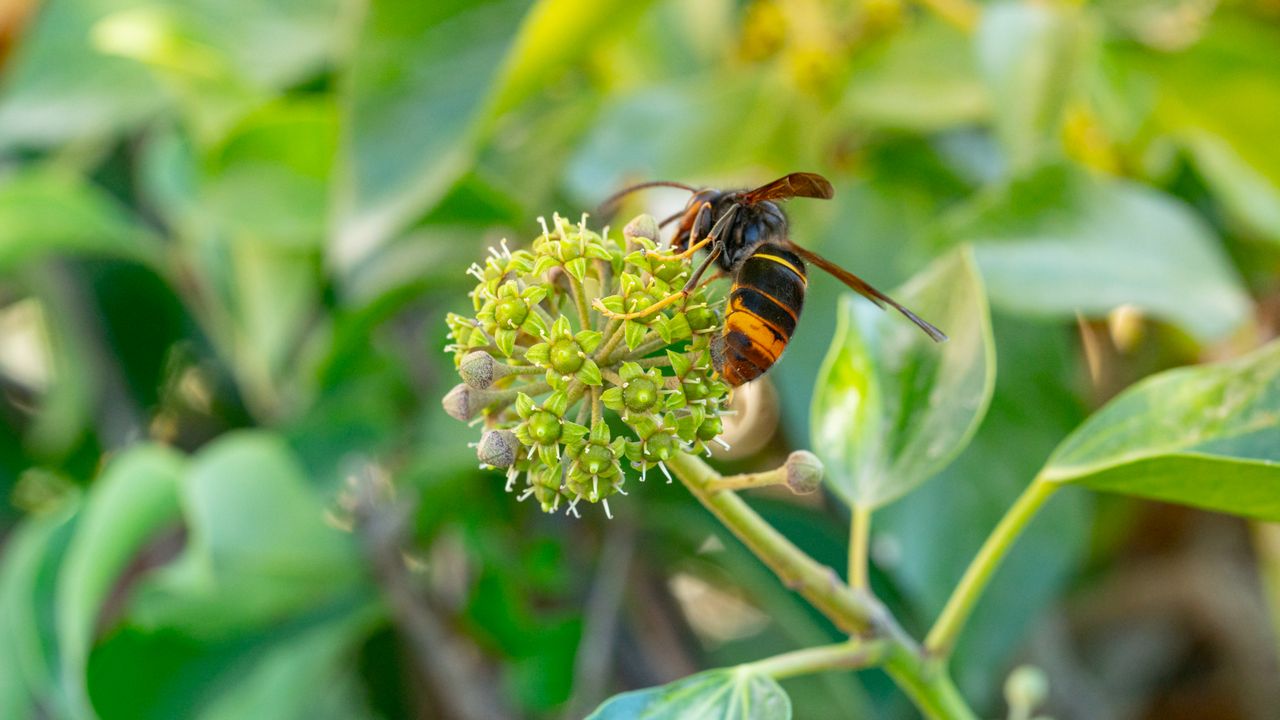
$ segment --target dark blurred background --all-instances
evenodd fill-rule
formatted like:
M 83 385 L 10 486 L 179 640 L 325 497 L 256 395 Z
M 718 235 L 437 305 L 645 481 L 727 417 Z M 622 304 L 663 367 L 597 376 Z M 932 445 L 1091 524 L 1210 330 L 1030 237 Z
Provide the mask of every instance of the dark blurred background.
M 888 288 L 955 244 L 972 242 L 992 300 L 999 365 L 996 396 L 974 443 L 942 476 L 875 516 L 873 585 L 916 635 L 926 629 L 984 537 L 1058 441 L 1090 411 L 1137 379 L 1166 367 L 1233 356 L 1275 334 L 1280 321 L 1280 10 L 1275 0 L 1118 0 L 968 4 L 967 0 L 596 0 L 2 0 L 0 21 L 0 718 L 580 718 L 609 694 L 837 638 L 837 631 L 778 581 L 677 485 L 646 484 L 615 504 L 616 518 L 548 516 L 504 493 L 501 474 L 476 469 L 473 431 L 443 415 L 438 400 L 455 382 L 443 314 L 469 307 L 466 267 L 501 237 L 527 244 L 541 214 L 577 216 L 629 181 L 659 178 L 734 187 L 808 169 L 835 181 L 836 200 L 792 205 L 795 238 Z M 1051 677 L 1053 717 L 1100 719 L 1273 719 L 1280 702 L 1275 613 L 1280 611 L 1280 529 L 1171 506 L 1062 492 L 1022 537 L 963 636 L 954 668 L 964 693 L 986 717 L 1004 714 L 999 688 L 1012 665 L 1032 662 Z M 801 329 L 759 400 L 761 443 L 719 463 L 730 470 L 767 468 L 807 443 L 811 387 L 834 327 L 838 284 L 815 276 Z M 915 716 L 884 675 L 866 671 L 786 680 L 798 718 Z M 756 493 L 752 504 L 823 563 L 843 568 L 848 513 L 838 501 Z M 682 206 L 682 195 L 654 191 L 623 210 L 666 215 Z

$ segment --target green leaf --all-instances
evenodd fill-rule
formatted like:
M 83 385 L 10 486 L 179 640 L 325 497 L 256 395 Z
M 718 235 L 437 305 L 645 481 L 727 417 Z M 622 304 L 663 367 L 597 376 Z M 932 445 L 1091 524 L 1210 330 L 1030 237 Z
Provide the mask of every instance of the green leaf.
M 171 626 L 199 638 L 215 638 L 278 621 L 281 617 L 317 606 L 358 586 L 363 567 L 353 537 L 325 523 L 326 507 L 319 494 L 308 484 L 296 457 L 280 438 L 272 433 L 247 431 L 223 436 L 196 456 L 182 485 L 181 500 L 189 533 L 186 547 L 178 561 L 156 572 L 138 589 L 133 618 L 145 626 Z
M 1095 413 L 1057 447 L 1040 476 L 1044 480 L 1178 503 L 1250 517 L 1280 521 L 1280 340 L 1241 358 L 1218 364 L 1176 369 L 1159 374 L 1133 386 Z
M 37 717 L 36 707 L 61 707 L 54 696 L 58 665 L 54 610 L 57 572 L 76 526 L 80 504 L 77 498 L 49 513 L 32 517 L 21 524 L 6 540 L 0 568 L 0 668 L 0 714 L 7 718 Z
M 369 620 L 360 613 L 353 613 L 307 630 L 273 645 L 252 657 L 252 666 L 242 672 L 234 683 L 226 683 L 223 689 L 199 714 L 200 720 L 235 720 L 253 717 L 334 719 L 362 716 L 360 685 L 353 672 L 350 654 Z
M 624 320 L 624 340 L 626 345 L 629 350 L 633 350 L 641 344 L 648 333 L 648 327 L 640 322 L 632 320 Z
M 1068 166 L 1047 166 L 1006 186 L 983 195 L 948 216 L 936 230 L 945 244 L 972 243 L 993 305 L 1030 315 L 1072 318 L 1077 312 L 1096 317 L 1126 303 L 1179 326 L 1204 342 L 1223 337 L 1247 319 L 1251 305 L 1238 277 L 1206 225 L 1190 209 L 1172 197 L 1134 183 L 1094 178 Z
M 939 345 L 895 311 L 884 312 L 860 298 L 847 294 L 841 307 L 840 324 L 815 387 L 811 422 L 812 446 L 826 465 L 828 482 L 851 504 L 880 507 L 903 495 L 943 469 L 969 441 L 985 413 L 994 385 L 995 360 L 990 319 L 981 280 L 967 248 L 939 260 L 892 295 L 899 301 L 950 334 L 950 340 Z
M 1122 45 L 1112 55 L 1118 66 L 1152 83 L 1155 108 L 1141 107 L 1135 114 L 1150 121 L 1184 147 L 1231 218 L 1272 242 L 1280 243 L 1280 149 L 1275 142 L 1274 118 L 1280 113 L 1280 89 L 1273 80 L 1280 71 L 1280 59 L 1275 50 L 1280 40 L 1280 30 L 1272 24 L 1258 23 L 1253 16 L 1224 10 L 1213 15 L 1205 37 L 1184 52 L 1174 53 L 1138 49 L 1135 45 Z
M 340 223 L 333 251 L 341 266 L 352 267 L 415 216 L 438 200 L 470 164 L 492 84 L 529 4 L 528 0 L 445 0 L 423 3 L 412 0 L 391 0 L 370 4 L 350 65 L 345 125 L 348 131 L 339 193 Z
M 74 716 L 94 717 L 84 682 L 89 653 L 102 607 L 124 571 L 140 549 L 158 530 L 179 519 L 178 488 L 185 469 L 183 458 L 170 449 L 158 446 L 138 446 L 113 459 L 87 496 L 75 534 L 59 572 L 56 607 L 59 645 L 64 685 Z
M 611 34 L 622 30 L 630 20 L 640 15 L 653 0 L 540 0 L 526 16 L 494 93 L 493 110 L 497 114 L 509 110 L 536 93 L 544 92 L 555 71 L 563 68 L 601 44 Z
M 191 124 L 205 125 L 226 108 L 226 77 L 234 78 L 243 94 L 262 96 L 263 91 L 299 83 L 333 55 L 338 43 L 345 40 L 346 24 L 339 22 L 340 0 L 316 0 L 312 2 L 258 2 L 254 0 L 190 0 L 180 3 L 140 3 L 133 0 L 63 0 L 37 14 L 33 29 L 18 49 L 0 101 L 0 149 L 18 145 L 46 146 L 74 140 L 99 140 L 134 127 L 178 100 L 191 107 Z
M 273 104 L 245 118 L 225 142 L 207 156 L 202 180 L 202 216 L 197 222 L 213 223 L 258 241 L 302 249 L 321 249 L 327 228 L 329 184 L 338 133 L 336 110 L 331 101 L 293 100 Z
M 57 254 L 81 254 L 122 258 L 159 265 L 161 249 L 155 239 L 131 218 L 128 213 L 104 192 L 71 174 L 53 170 L 28 170 L 0 181 L 0 273 L 7 272 L 22 264 Z
M 897 32 L 881 47 L 871 51 L 870 61 L 856 68 L 843 97 L 842 110 L 856 121 L 882 126 L 928 132 L 983 119 L 989 114 L 988 98 L 977 69 L 969 39 L 965 33 L 940 20 L 923 18 Z
M 103 56 L 89 44 L 90 28 L 103 16 L 134 3 L 123 0 L 66 0 L 42 8 L 8 64 L 0 105 L 0 150 L 25 145 L 49 146 L 70 140 L 98 139 L 141 122 L 166 101 L 157 84 L 142 66 L 121 58 Z
M 772 678 L 751 671 L 743 666 L 702 672 L 666 685 L 617 695 L 604 703 L 589 716 L 587 720 L 787 720 L 792 716 L 790 698 Z
M 1071 8 L 1024 2 L 1000 2 L 984 7 L 975 40 L 979 65 L 991 95 L 997 133 L 1006 152 L 1009 165 L 1016 170 L 1028 169 L 1055 142 L 1068 96 L 1072 88 L 1079 42 L 1077 13 Z

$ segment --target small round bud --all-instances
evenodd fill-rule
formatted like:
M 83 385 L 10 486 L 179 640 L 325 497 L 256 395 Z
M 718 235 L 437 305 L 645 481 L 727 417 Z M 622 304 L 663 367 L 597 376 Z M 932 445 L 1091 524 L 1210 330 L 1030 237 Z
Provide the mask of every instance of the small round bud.
M 582 366 L 584 362 L 584 357 L 577 343 L 573 339 L 564 338 L 552 343 L 550 351 L 550 363 L 557 372 L 568 375 L 577 372 Z
M 627 312 L 632 313 L 642 311 L 650 307 L 655 301 L 651 294 L 644 292 L 635 292 L 628 296 L 624 304 Z M 637 319 L 638 322 L 646 323 L 652 321 L 656 315 L 651 315 L 644 318 Z
M 458 372 L 467 385 L 474 389 L 481 390 L 487 389 L 496 378 L 495 372 L 498 364 L 490 354 L 484 351 L 474 351 L 463 357 L 459 365 Z
M 454 418 L 464 422 L 472 420 L 480 409 L 480 404 L 474 390 L 465 384 L 458 384 L 442 400 L 442 405 L 447 414 Z
M 710 416 L 705 419 L 697 429 L 697 438 L 705 442 L 712 440 L 723 432 L 723 424 L 721 418 L 717 416 Z
M 638 238 L 645 238 L 655 243 L 658 243 L 659 233 L 659 228 L 657 222 L 651 215 L 643 214 L 630 221 L 623 229 L 624 238 L 629 241 Z
M 654 381 L 646 377 L 640 377 L 630 381 L 622 391 L 623 401 L 628 409 L 637 412 L 645 412 L 653 408 L 658 399 L 658 389 Z
M 646 441 L 645 448 L 646 454 L 651 458 L 658 460 L 667 460 L 675 456 L 679 449 L 675 439 L 670 435 L 666 433 L 657 433 L 651 437 Z
M 580 466 L 588 473 L 595 475 L 602 473 L 614 463 L 614 455 L 606 445 L 590 444 L 583 451 L 579 459 Z
M 508 298 L 497 303 L 494 312 L 494 317 L 498 327 L 505 329 L 515 329 L 522 325 L 527 318 L 529 311 L 528 306 L 522 298 Z
M 685 273 L 686 268 L 680 264 L 672 262 L 663 264 L 654 269 L 654 276 L 666 283 L 673 283 Z
M 703 331 L 713 327 L 718 324 L 718 319 L 715 312 L 706 307 L 697 307 L 686 311 L 686 319 L 688 320 L 690 327 L 693 331 Z
M 789 456 L 785 464 L 786 478 L 786 484 L 791 491 L 796 494 L 810 494 L 819 489 L 824 473 L 824 467 L 820 460 L 812 453 L 804 450 L 793 451 Z
M 1036 667 L 1028 665 L 1023 665 L 1014 669 L 1007 678 L 1004 687 L 1004 692 L 1007 703 L 1012 708 L 1024 709 L 1028 713 L 1045 701 L 1048 694 L 1049 688 L 1048 680 L 1043 671 Z
M 508 430 L 492 430 L 484 432 L 477 447 L 477 456 L 480 462 L 495 467 L 509 467 L 515 462 L 517 450 L 519 443 L 514 433 Z
M 684 382 L 683 387 L 685 396 L 688 401 L 693 402 L 705 399 L 709 396 L 710 392 L 709 388 L 700 381 Z
M 531 437 L 539 444 L 548 445 L 556 442 L 560 437 L 562 431 L 560 419 L 548 411 L 539 411 L 530 416 L 528 426 Z

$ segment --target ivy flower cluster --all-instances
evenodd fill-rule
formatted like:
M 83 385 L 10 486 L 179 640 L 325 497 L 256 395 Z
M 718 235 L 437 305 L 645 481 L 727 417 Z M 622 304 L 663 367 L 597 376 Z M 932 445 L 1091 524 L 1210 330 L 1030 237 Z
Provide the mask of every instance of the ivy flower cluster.
M 505 241 L 491 249 L 485 263 L 468 269 L 478 282 L 471 294 L 473 315 L 450 314 L 447 319 L 452 343 L 448 346 L 462 381 L 447 394 L 442 404 L 452 417 L 484 426 L 476 447 L 481 466 L 506 470 L 506 489 L 537 501 L 547 513 L 563 508 L 577 516 L 580 502 L 600 503 L 609 516 L 608 497 L 625 492 L 628 469 L 643 482 L 655 467 L 671 482 L 665 462 L 678 452 L 709 453 L 708 443 L 718 440 L 729 387 L 714 372 L 708 347 L 721 322 L 702 286 L 693 290 L 686 299 L 644 316 L 627 319 L 614 316 L 640 312 L 683 288 L 691 275 L 690 263 L 659 249 L 658 223 L 644 214 L 626 226 L 621 241 L 588 228 L 585 216 L 575 224 L 557 215 L 527 249 L 510 250 Z

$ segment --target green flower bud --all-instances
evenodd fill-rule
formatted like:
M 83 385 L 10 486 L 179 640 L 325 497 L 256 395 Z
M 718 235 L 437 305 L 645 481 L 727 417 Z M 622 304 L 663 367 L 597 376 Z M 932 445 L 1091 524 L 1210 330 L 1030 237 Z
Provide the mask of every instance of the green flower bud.
M 579 457 L 578 462 L 584 471 L 595 476 L 604 472 L 614 464 L 615 460 L 613 453 L 607 445 L 588 444 Z
M 1028 714 L 1045 700 L 1049 691 L 1049 685 L 1048 680 L 1043 671 L 1036 667 L 1028 665 L 1023 665 L 1014 669 L 1007 678 L 1004 688 L 1005 697 L 1010 708 L 1017 708 Z
M 627 409 L 637 412 L 646 412 L 652 409 L 658 401 L 659 393 L 657 385 L 653 380 L 643 376 L 629 381 L 622 390 L 623 401 Z
M 562 431 L 560 419 L 546 411 L 537 411 L 528 419 L 528 426 L 531 437 L 537 443 L 543 445 L 549 445 L 559 440 Z
M 654 243 L 658 243 L 659 233 L 659 228 L 655 219 L 647 213 L 636 217 L 625 226 L 623 232 L 625 240 L 632 241 L 637 238 L 644 238 Z
M 811 452 L 801 450 L 792 452 L 785 463 L 786 485 L 795 494 L 809 494 L 819 489 L 824 473 L 824 467 L 820 460 Z M 715 418 L 718 424 L 720 418 Z
M 526 302 L 522 298 L 515 297 L 503 300 L 497 303 L 494 312 L 495 321 L 499 328 L 508 329 L 517 329 L 525 322 L 530 311 Z
M 719 319 L 716 313 L 706 306 L 694 307 L 685 312 L 686 317 L 691 329 L 695 332 L 700 332 L 712 329 L 719 323 Z
M 578 344 L 573 339 L 559 339 L 551 345 L 549 358 L 551 366 L 559 373 L 568 375 L 577 372 L 584 364 L 585 356 Z
M 699 440 L 706 441 L 710 441 L 722 433 L 723 429 L 723 424 L 721 418 L 717 416 L 713 416 L 705 419 L 698 427 L 696 435 Z
M 670 459 L 679 451 L 679 447 L 676 438 L 665 432 L 659 432 L 647 439 L 644 448 L 646 456 L 655 462 Z

